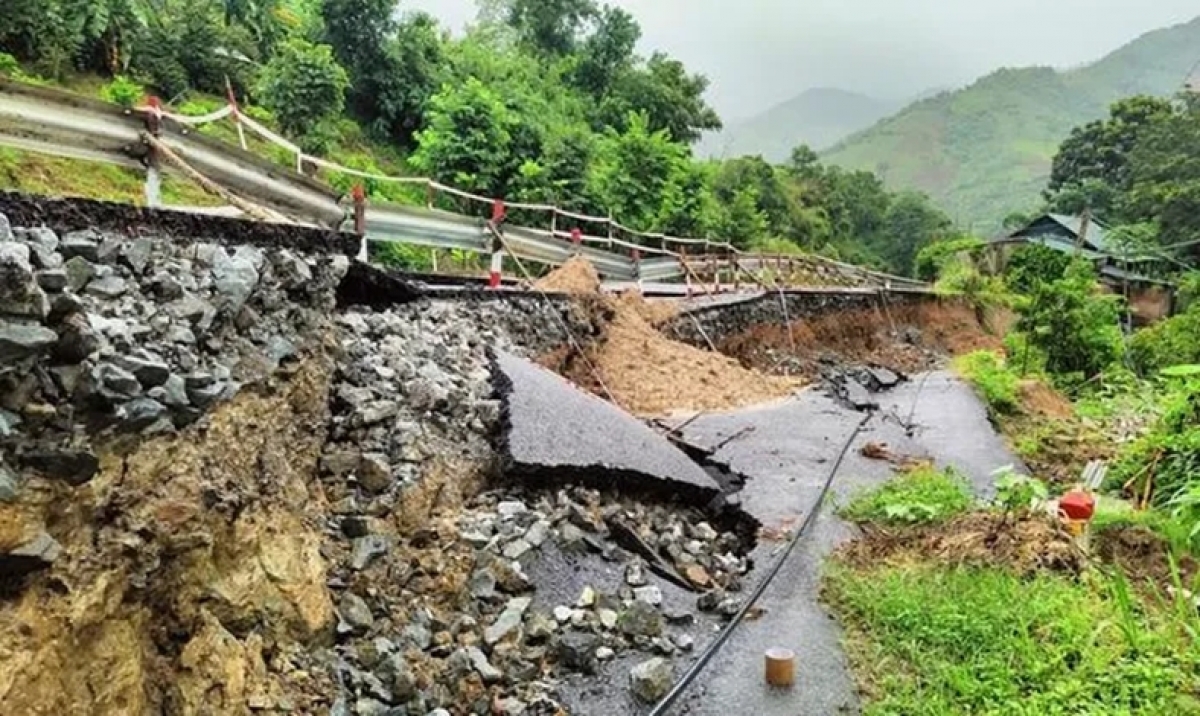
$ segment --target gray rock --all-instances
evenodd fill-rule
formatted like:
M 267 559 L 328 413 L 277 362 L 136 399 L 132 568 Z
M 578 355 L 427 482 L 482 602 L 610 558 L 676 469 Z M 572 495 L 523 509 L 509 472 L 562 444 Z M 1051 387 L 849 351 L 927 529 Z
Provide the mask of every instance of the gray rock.
M 356 716 L 389 716 L 390 708 L 388 705 L 372 698 L 360 698 L 355 703 L 354 710 Z
M 166 305 L 164 310 L 174 318 L 187 321 L 195 331 L 201 334 L 207 333 L 211 327 L 216 315 L 216 310 L 212 305 L 201 299 L 194 296 L 187 295 Z
M 68 260 L 77 257 L 82 258 L 89 262 L 96 262 L 100 260 L 100 237 L 98 233 L 90 228 L 85 230 L 72 232 L 62 236 L 58 249 Z
M 139 431 L 153 425 L 160 420 L 167 416 L 167 408 L 156 400 L 142 396 L 119 406 L 119 417 L 129 430 Z
M 15 502 L 19 494 L 20 485 L 16 474 L 0 461 L 0 502 L 9 503 Z
M 99 470 L 99 460 L 95 455 L 88 451 L 63 448 L 38 450 L 25 454 L 22 459 L 27 467 L 51 477 L 62 480 L 73 486 L 79 486 L 91 480 Z
M 476 672 L 480 675 L 485 684 L 491 684 L 500 681 L 504 675 L 502 671 L 491 664 L 483 651 L 476 647 L 467 647 L 466 654 Z
M 680 634 L 675 637 L 674 642 L 675 647 L 681 651 L 685 652 L 689 652 L 694 649 L 695 643 L 694 638 L 687 634 Z
M 493 645 L 519 630 L 522 624 L 524 614 L 532 602 L 531 598 L 521 597 L 510 600 L 503 611 L 491 625 L 485 629 L 484 634 L 485 643 Z
M 187 393 L 190 403 L 201 409 L 208 408 L 222 398 L 228 387 L 226 383 L 217 382 L 206 386 L 194 388 L 188 388 Z
M 656 607 L 662 604 L 663 596 L 660 588 L 652 585 L 650 586 L 640 587 L 634 590 L 635 599 Z
M 477 569 L 471 576 L 468 582 L 468 590 L 472 598 L 478 601 L 489 601 L 495 598 L 497 582 L 495 575 L 489 570 L 485 569 Z
M 525 535 L 524 540 L 534 547 L 539 547 L 545 542 L 549 535 L 550 527 L 550 523 L 544 520 L 539 520 L 533 524 Z
M 89 282 L 84 291 L 89 294 L 105 300 L 112 300 L 121 297 L 127 292 L 128 288 L 126 281 L 118 275 L 111 275 L 103 278 L 95 279 Z
M 356 415 L 357 422 L 363 427 L 370 426 L 395 417 L 399 414 L 399 404 L 395 401 L 383 400 L 369 402 L 359 406 Z
M 641 600 L 636 600 L 619 616 L 618 625 L 622 632 L 630 636 L 658 636 L 663 632 L 664 621 L 662 615 L 655 607 Z
M 353 541 L 351 564 L 352 569 L 359 571 L 363 570 L 378 558 L 387 554 L 391 546 L 390 541 L 387 537 L 379 535 L 369 535 Z
M 22 418 L 18 415 L 0 407 L 0 437 L 8 437 L 14 434 L 17 427 L 23 423 Z
M 37 571 L 49 568 L 61 553 L 62 549 L 58 542 L 43 530 L 30 540 L 0 555 L 0 577 L 19 577 Z
M 536 612 L 527 621 L 525 629 L 525 636 L 528 643 L 533 644 L 540 644 L 550 639 L 557 630 L 557 623 L 554 618 L 543 612 Z
M 504 548 L 502 552 L 504 557 L 515 560 L 519 558 L 530 551 L 533 547 L 523 538 L 519 538 L 508 543 Z
M 419 691 L 417 679 L 405 659 L 400 654 L 390 654 L 382 660 L 377 671 L 379 677 L 390 689 L 396 699 L 400 702 L 406 702 L 417 696 Z
M 141 391 L 141 386 L 136 377 L 130 372 L 112 363 L 100 363 L 92 370 L 92 378 L 102 395 L 111 399 L 130 399 L 138 396 Z
M 29 247 L 24 244 L 9 242 L 0 243 L 0 314 L 44 319 L 49 311 L 48 299 L 38 284 L 29 258 L 30 254 Z
M 77 293 L 82 291 L 95 276 L 95 266 L 87 260 L 79 256 L 74 256 L 66 261 L 63 268 L 68 277 L 68 286 L 70 290 Z
M 169 273 L 165 272 L 156 273 L 149 281 L 148 286 L 151 292 L 160 299 L 168 301 L 174 301 L 183 298 L 185 294 L 185 290 L 179 280 Z
M 628 585 L 632 587 L 642 587 L 648 584 L 643 563 L 639 560 L 635 560 L 627 565 L 625 572 L 625 580 Z
M 502 519 L 510 520 L 525 514 L 529 511 L 528 507 L 523 502 L 515 501 L 505 501 L 498 504 L 496 510 Z
M 373 493 L 383 493 L 392 486 L 392 471 L 386 454 L 378 453 L 364 453 L 361 458 L 358 471 L 358 482 L 367 490 Z
M 634 695 L 643 702 L 649 704 L 657 703 L 670 690 L 674 677 L 672 666 L 667 660 L 660 658 L 654 658 L 639 664 L 630 671 L 630 688 Z
M 138 276 L 144 274 L 149 263 L 153 248 L 153 241 L 146 237 L 139 237 L 123 245 L 121 252 L 121 257 L 124 263 Z
M 11 225 L 8 218 L 2 213 L 0 213 L 0 242 L 5 242 L 14 240 L 14 236 Z
M 58 293 L 64 290 L 69 284 L 69 277 L 65 269 L 49 269 L 38 271 L 36 275 L 36 279 L 40 288 L 47 292 L 54 293 Z
M 40 356 L 49 352 L 58 341 L 58 335 L 52 330 L 39 326 L 11 323 L 0 321 L 0 365 L 7 365 L 26 358 Z
M 185 345 L 194 345 L 196 341 L 195 333 L 189 328 L 180 324 L 172 324 L 164 335 L 164 340 L 170 343 Z
M 493 714 L 500 716 L 521 716 L 527 712 L 528 706 L 526 703 L 514 697 L 509 697 L 496 701 L 493 707 Z
M 406 626 L 401 634 L 402 640 L 422 651 L 428 650 L 432 644 L 432 633 L 426 625 L 414 622 Z
M 148 396 L 170 407 L 177 408 L 189 406 L 185 383 L 182 377 L 178 375 L 169 375 L 163 383 L 149 391 Z
M 138 350 L 128 355 L 117 358 L 116 363 L 134 375 L 139 383 L 145 388 L 151 388 L 165 384 L 171 376 L 171 371 L 165 360 L 160 356 L 147 350 Z
M 239 250 L 232 258 L 213 267 L 216 291 L 223 297 L 222 307 L 230 315 L 235 315 L 241 310 L 259 283 L 259 273 L 251 256 Z
M 338 612 L 342 620 L 352 633 L 359 634 L 365 633 L 374 623 L 374 618 L 369 607 L 363 599 L 351 592 L 346 592 L 339 601 Z
M 615 656 L 615 652 L 612 648 L 604 646 L 597 649 L 596 652 L 596 658 L 600 661 L 607 661 L 613 659 Z
M 82 313 L 71 313 L 63 318 L 58 327 L 58 340 L 53 350 L 54 358 L 58 361 L 69 363 L 81 363 L 102 346 L 102 338 L 93 327 L 88 316 Z
M 597 611 L 597 616 L 603 629 L 612 630 L 617 626 L 619 619 L 619 615 L 616 611 L 609 609 L 601 609 Z
M 578 632 L 570 632 L 565 634 L 559 639 L 555 653 L 560 665 L 567 669 L 581 673 L 590 674 L 595 672 L 599 639 L 594 635 Z

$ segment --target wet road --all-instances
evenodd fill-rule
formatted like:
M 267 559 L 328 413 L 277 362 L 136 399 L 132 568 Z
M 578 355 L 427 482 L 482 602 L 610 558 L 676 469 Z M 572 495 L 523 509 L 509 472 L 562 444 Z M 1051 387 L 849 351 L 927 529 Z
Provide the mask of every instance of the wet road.
M 947 373 L 935 371 L 880 396 L 881 409 L 863 427 L 835 477 L 830 496 L 816 522 L 759 603 L 767 610 L 759 620 L 743 622 L 673 712 L 694 715 L 818 716 L 859 711 L 854 686 L 841 649 L 839 628 L 820 606 L 818 596 L 823 559 L 838 545 L 853 536 L 853 529 L 835 516 L 836 506 L 855 493 L 886 481 L 893 474 L 889 463 L 863 458 L 858 450 L 868 442 L 887 443 L 895 454 L 929 457 L 966 475 L 980 497 L 991 494 L 991 472 L 1016 460 L 990 425 L 984 408 L 970 388 Z M 811 507 L 841 447 L 862 416 L 839 406 L 816 391 L 807 391 L 789 404 L 763 410 L 704 417 L 685 430 L 685 437 L 700 444 L 714 445 L 752 424 L 756 430 L 722 448 L 716 455 L 750 477 L 743 494 L 744 505 L 768 526 L 799 517 Z M 773 646 L 789 648 L 797 653 L 797 681 L 794 689 L 778 692 L 763 684 L 763 651 Z M 772 551 L 782 545 L 763 542 L 758 549 L 760 573 L 765 573 Z

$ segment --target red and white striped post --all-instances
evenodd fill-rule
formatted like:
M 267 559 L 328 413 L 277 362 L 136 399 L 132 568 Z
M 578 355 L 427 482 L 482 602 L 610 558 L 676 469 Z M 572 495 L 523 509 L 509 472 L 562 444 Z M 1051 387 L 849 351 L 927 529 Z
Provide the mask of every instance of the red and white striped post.
M 637 248 L 632 248 L 632 258 L 633 262 L 635 283 L 640 293 L 642 289 L 641 255 L 641 251 Z
M 157 136 L 161 134 L 161 125 L 163 116 L 163 112 L 160 99 L 156 96 L 151 95 L 148 99 L 148 105 L 149 111 L 146 116 L 146 121 L 147 129 L 151 135 Z
M 493 241 L 489 275 L 488 288 L 494 290 L 499 288 L 501 284 L 503 261 L 503 243 L 501 239 L 500 226 L 506 217 L 506 209 L 503 201 L 498 199 L 493 202 L 493 209 L 490 224 L 493 235 Z
M 577 226 L 571 230 L 571 241 L 575 248 L 576 252 L 579 252 L 582 244 L 582 231 Z
M 356 183 L 352 189 L 351 194 L 353 202 L 353 230 L 361 239 L 360 249 L 358 259 L 364 262 L 369 261 L 369 248 L 365 228 L 365 205 L 366 199 L 364 186 L 360 183 Z

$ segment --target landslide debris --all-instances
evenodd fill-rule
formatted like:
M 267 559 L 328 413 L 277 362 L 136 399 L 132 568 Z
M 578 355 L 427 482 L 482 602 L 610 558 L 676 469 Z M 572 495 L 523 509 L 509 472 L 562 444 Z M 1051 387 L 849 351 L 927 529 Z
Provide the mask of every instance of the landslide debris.
M 595 271 L 584 259 L 577 257 L 543 279 L 549 284 L 578 287 L 597 316 L 596 323 L 603 326 L 603 333 L 585 346 L 547 356 L 541 362 L 555 368 L 576 383 L 612 400 L 628 412 L 641 415 L 660 415 L 676 411 L 716 410 L 767 402 L 789 395 L 804 385 L 800 380 L 768 375 L 744 368 L 734 359 L 672 340 L 658 330 L 655 324 L 668 320 L 674 311 L 648 302 L 635 291 L 616 297 L 599 294 L 599 281 L 592 282 Z

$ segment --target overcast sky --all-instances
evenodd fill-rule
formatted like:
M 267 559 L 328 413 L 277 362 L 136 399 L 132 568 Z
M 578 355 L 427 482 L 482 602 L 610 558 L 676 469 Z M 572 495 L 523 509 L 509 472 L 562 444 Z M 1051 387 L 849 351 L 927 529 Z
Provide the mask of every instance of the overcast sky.
M 727 121 L 747 117 L 812 87 L 832 86 L 889 98 L 904 98 L 931 88 L 964 84 L 1000 66 L 1051 65 L 1070 66 L 1094 60 L 1147 31 L 1191 19 L 1200 13 L 1197 0 L 606 0 L 629 10 L 643 27 L 642 53 L 661 48 L 711 79 L 710 101 Z M 476 0 L 401 0 L 401 8 L 427 10 L 456 32 L 476 16 Z

